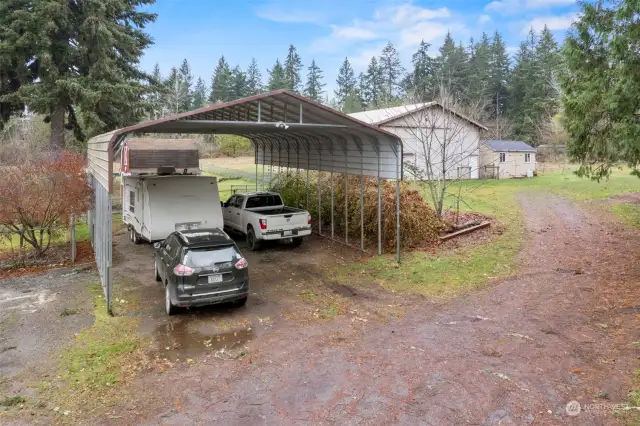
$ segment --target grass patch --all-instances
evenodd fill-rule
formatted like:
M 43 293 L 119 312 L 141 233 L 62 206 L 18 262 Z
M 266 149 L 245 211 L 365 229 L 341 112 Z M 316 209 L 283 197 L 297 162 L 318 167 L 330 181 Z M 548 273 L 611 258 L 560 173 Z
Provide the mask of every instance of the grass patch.
M 298 296 L 303 302 L 315 307 L 313 314 L 315 317 L 323 319 L 329 319 L 340 315 L 344 315 L 347 311 L 349 303 L 346 299 L 338 295 L 325 293 L 320 291 L 316 292 L 309 290 L 305 290 L 298 294 Z
M 85 412 L 95 406 L 106 402 L 110 395 L 109 391 L 124 381 L 136 360 L 134 352 L 141 347 L 141 339 L 136 332 L 138 325 L 137 319 L 122 316 L 110 317 L 107 312 L 106 301 L 102 294 L 101 285 L 89 285 L 88 290 L 93 297 L 94 317 L 94 324 L 77 335 L 72 346 L 62 351 L 58 379 L 64 380 L 64 385 L 44 382 L 40 384 L 41 391 L 56 405 L 69 409 L 74 413 Z
M 2 400 L 0 400 L 0 406 L 9 407 L 15 406 L 26 403 L 26 399 L 24 397 L 17 395 L 19 396 L 8 397 Z
M 64 308 L 61 312 L 61 314 L 60 315 L 64 317 L 67 316 L 71 316 L 77 314 L 77 310 L 76 309 L 68 308 Z
M 393 254 L 373 258 L 365 262 L 342 266 L 335 272 L 343 282 L 351 280 L 356 282 L 364 277 L 376 280 L 389 291 L 417 293 L 432 297 L 448 298 L 484 284 L 492 277 L 499 278 L 511 275 L 518 269 L 514 258 L 521 248 L 525 232 L 523 228 L 524 218 L 516 197 L 520 191 L 538 191 L 556 194 L 577 200 L 603 199 L 621 193 L 640 190 L 640 179 L 630 175 L 627 170 L 615 170 L 610 179 L 599 182 L 577 177 L 569 170 L 564 173 L 554 172 L 533 179 L 474 181 L 465 181 L 450 187 L 450 193 L 457 194 L 459 189 L 464 201 L 460 206 L 460 211 L 474 211 L 496 218 L 491 227 L 501 229 L 502 233 L 495 236 L 489 243 L 432 254 L 419 252 L 403 253 L 402 264 L 396 266 Z M 622 207 L 629 220 L 640 222 L 640 213 Z M 445 208 L 455 208 L 456 198 L 450 195 L 445 201 Z M 426 188 L 422 188 L 425 199 L 429 200 Z
M 635 204 L 617 203 L 610 206 L 611 212 L 623 220 L 622 221 L 631 226 L 638 228 L 640 228 L 640 209 L 638 205 Z
M 226 201 L 232 195 L 234 190 L 240 192 L 255 191 L 255 181 L 239 177 L 205 171 L 201 174 L 211 176 L 215 176 L 219 179 L 218 184 L 219 197 L 221 201 Z M 220 181 L 221 179 L 225 180 Z

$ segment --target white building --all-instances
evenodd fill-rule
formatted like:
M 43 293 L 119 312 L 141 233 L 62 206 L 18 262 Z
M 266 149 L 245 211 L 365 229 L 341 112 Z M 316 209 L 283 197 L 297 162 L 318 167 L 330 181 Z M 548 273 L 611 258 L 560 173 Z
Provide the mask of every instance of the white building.
M 485 126 L 435 102 L 414 104 L 349 114 L 354 118 L 379 127 L 400 137 L 403 142 L 403 159 L 405 166 L 405 179 L 439 179 L 444 175 L 448 179 L 478 179 L 480 166 L 479 162 L 481 134 L 481 130 L 488 130 Z

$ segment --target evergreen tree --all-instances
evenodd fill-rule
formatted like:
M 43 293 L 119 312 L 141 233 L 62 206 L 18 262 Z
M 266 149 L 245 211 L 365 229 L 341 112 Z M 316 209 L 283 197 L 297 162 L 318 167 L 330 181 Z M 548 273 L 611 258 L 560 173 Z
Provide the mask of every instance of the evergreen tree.
M 182 109 L 186 101 L 187 93 L 184 87 L 185 83 L 178 69 L 173 67 L 170 72 L 163 84 L 165 93 L 163 100 L 164 109 L 167 113 L 176 114 L 184 111 Z
M 334 91 L 337 101 L 339 105 L 344 105 L 345 99 L 349 94 L 353 94 L 355 90 L 357 82 L 355 76 L 355 74 L 347 57 L 345 59 L 341 67 L 336 81 L 337 85 L 337 89 Z
M 348 93 L 344 100 L 343 104 L 341 109 L 343 113 L 348 114 L 359 112 L 364 110 L 360 96 L 357 90 L 353 90 L 352 92 Z
M 253 57 L 246 72 L 247 80 L 247 95 L 252 96 L 261 93 L 263 90 L 262 74 L 261 73 L 256 60 Z
M 364 101 L 368 109 L 373 109 L 381 107 L 382 103 L 383 89 L 384 80 L 381 69 L 376 58 L 372 56 L 371 60 L 363 77 L 364 79 L 362 94 Z
M 180 88 L 182 91 L 181 98 L 182 100 L 179 108 L 179 112 L 184 112 L 188 111 L 192 109 L 192 100 L 193 92 L 192 94 L 193 77 L 187 59 L 184 59 L 182 64 L 179 70 Z
M 490 59 L 489 86 L 488 91 L 491 97 L 491 117 L 505 116 L 506 111 L 507 99 L 508 93 L 507 84 L 510 78 L 510 65 L 509 58 L 506 52 L 506 48 L 500 33 L 496 31 L 493 38 L 490 48 Z
M 467 89 L 468 85 L 467 81 L 469 76 L 468 67 L 468 57 L 467 53 L 462 45 L 456 45 L 450 33 L 447 33 L 443 45 L 439 50 L 440 54 L 437 65 L 437 73 L 438 85 L 442 85 L 449 91 L 448 95 L 456 98 L 464 102 L 468 97 Z
M 533 123 L 530 116 L 529 101 L 530 92 L 529 88 L 536 74 L 534 57 L 537 40 L 535 32 L 531 29 L 526 40 L 521 42 L 518 52 L 515 57 L 515 63 L 509 86 L 509 106 L 508 113 L 514 125 L 514 131 L 517 137 L 531 143 L 531 136 L 534 132 Z
M 192 108 L 196 109 L 205 106 L 207 102 L 207 89 L 205 81 L 201 78 L 198 78 L 195 86 L 193 91 L 192 102 Z
M 424 102 L 432 101 L 435 95 L 437 86 L 436 75 L 436 69 L 437 65 L 435 59 L 429 56 L 428 51 L 430 45 L 423 40 L 420 45 L 417 52 L 412 57 L 413 70 L 407 77 L 405 84 L 405 90 L 410 93 L 411 98 Z
M 491 98 L 489 86 L 490 66 L 490 42 L 487 35 L 483 32 L 480 42 L 475 43 L 471 42 L 470 47 L 468 71 L 468 75 L 466 79 L 468 86 L 468 95 L 467 99 L 470 104 L 485 108 L 487 113 L 490 113 Z
M 165 93 L 165 89 L 163 83 L 163 78 L 158 63 L 156 63 L 152 74 L 152 83 L 156 89 L 150 93 L 149 97 L 150 109 L 150 119 L 156 119 L 161 118 L 164 114 L 164 109 L 163 98 L 166 94 Z
M 144 80 L 151 82 L 151 77 L 138 68 L 139 60 L 145 50 L 153 41 L 144 31 L 146 25 L 155 20 L 157 15 L 138 11 L 139 7 L 149 4 L 150 0 L 112 0 L 106 8 L 102 2 L 72 2 L 53 0 L 25 1 L 5 0 L 0 7 L 2 44 L 0 64 L 12 63 L 15 67 L 10 73 L 0 72 L 4 86 L 18 78 L 21 84 L 8 98 L 2 97 L 3 106 L 9 103 L 15 107 L 2 107 L 2 115 L 17 112 L 15 106 L 26 103 L 31 110 L 45 115 L 51 126 L 51 148 L 58 149 L 65 148 L 65 128 L 72 128 L 77 139 L 84 140 L 87 133 L 98 133 L 138 121 L 148 110 L 147 95 L 155 90 L 150 84 L 143 84 Z M 17 43 L 6 43 L 5 34 L 9 35 Z M 27 57 L 29 62 L 19 63 L 19 59 Z M 79 111 L 83 114 L 80 119 L 76 115 Z M 3 86 L 0 94 L 7 91 Z
M 292 45 L 290 45 L 288 53 L 284 63 L 284 72 L 286 84 L 286 88 L 295 92 L 301 92 L 302 81 L 300 73 L 302 68 L 302 64 L 301 59 L 297 52 L 296 48 Z
M 272 69 L 268 71 L 269 73 L 268 90 L 270 91 L 288 88 L 288 83 L 285 75 L 285 71 L 278 58 Z
M 612 164 L 618 161 L 625 161 L 634 169 L 633 174 L 640 176 L 638 168 L 640 161 L 640 123 L 639 116 L 640 94 L 640 59 L 637 48 L 640 37 L 638 30 L 638 1 L 620 1 L 604 5 L 583 2 L 580 17 L 565 41 L 563 52 L 566 69 L 562 77 L 562 81 L 565 121 L 569 136 L 568 153 L 583 163 L 578 173 L 600 178 L 608 175 Z
M 389 104 L 399 97 L 400 81 L 401 83 L 404 70 L 397 51 L 391 42 L 389 42 L 382 51 L 379 61 L 379 65 L 383 83 L 381 96 L 384 104 Z
M 32 37 L 31 20 L 26 11 L 31 7 L 33 0 L 5 0 L 0 3 L 0 43 L 3 47 L 0 51 L 0 130 L 2 130 L 4 123 L 9 120 L 11 116 L 21 114 L 25 109 L 24 100 L 17 94 L 22 84 L 31 84 L 37 76 L 38 61 L 31 61 L 31 54 L 35 49 L 35 41 Z
M 231 100 L 239 99 L 248 96 L 248 92 L 247 79 L 246 75 L 238 65 L 232 70 L 231 85 Z
M 220 101 L 225 102 L 231 100 L 233 95 L 233 84 L 232 73 L 228 63 L 222 55 L 215 69 L 212 78 L 211 91 L 209 100 L 212 104 Z
M 322 97 L 323 89 L 326 84 L 322 82 L 323 74 L 320 68 L 316 64 L 315 59 L 312 59 L 311 65 L 308 68 L 307 81 L 305 89 L 305 95 L 313 100 L 317 102 L 322 102 Z

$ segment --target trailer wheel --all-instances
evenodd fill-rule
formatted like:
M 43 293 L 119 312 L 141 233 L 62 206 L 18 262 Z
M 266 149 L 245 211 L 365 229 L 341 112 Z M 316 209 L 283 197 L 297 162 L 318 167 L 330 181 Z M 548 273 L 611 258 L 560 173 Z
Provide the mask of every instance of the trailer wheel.
M 256 251 L 260 250 L 260 243 L 257 239 L 254 232 L 253 228 L 250 227 L 247 232 L 247 242 L 248 248 L 252 251 Z
M 161 282 L 161 277 L 159 273 L 157 262 L 157 254 L 156 257 L 154 261 L 155 279 L 157 282 Z
M 134 244 L 139 244 L 141 243 L 141 239 L 139 234 L 136 232 L 134 228 L 132 228 L 132 240 Z
M 132 226 L 130 224 L 129 226 L 129 238 L 131 242 L 134 242 L 134 232 L 135 232 Z

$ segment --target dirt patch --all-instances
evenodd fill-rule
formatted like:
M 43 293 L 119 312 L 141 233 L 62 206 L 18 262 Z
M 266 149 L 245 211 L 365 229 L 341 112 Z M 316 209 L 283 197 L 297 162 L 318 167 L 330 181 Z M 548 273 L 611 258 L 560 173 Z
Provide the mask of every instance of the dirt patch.
M 613 196 L 608 199 L 609 200 L 613 202 L 625 203 L 632 204 L 640 204 L 640 192 L 629 192 L 625 193 Z

